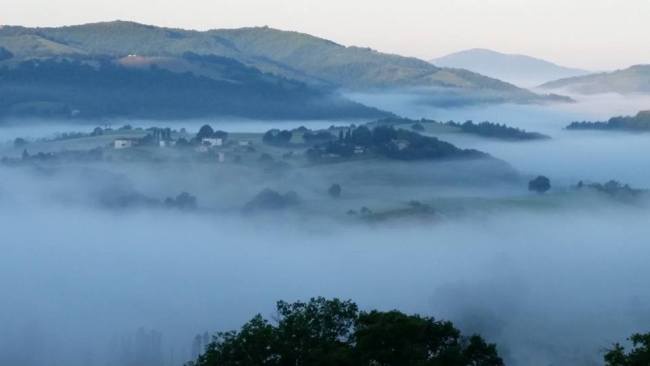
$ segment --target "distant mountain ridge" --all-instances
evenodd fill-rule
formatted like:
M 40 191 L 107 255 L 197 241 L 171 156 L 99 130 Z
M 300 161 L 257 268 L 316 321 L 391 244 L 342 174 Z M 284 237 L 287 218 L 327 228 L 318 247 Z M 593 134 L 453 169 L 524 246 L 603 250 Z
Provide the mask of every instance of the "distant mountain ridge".
M 568 78 L 552 81 L 541 85 L 541 88 L 548 89 L 564 90 L 575 93 L 584 94 L 600 94 L 605 93 L 632 94 L 650 94 L 650 64 L 645 65 L 637 65 L 624 69 L 611 72 L 593 74 L 579 77 Z
M 437 66 L 461 68 L 469 70 L 518 85 L 528 87 L 533 87 L 552 80 L 589 74 L 586 70 L 564 67 L 548 61 L 525 55 L 500 53 L 492 50 L 476 48 L 453 53 L 446 56 L 430 60 L 431 63 Z
M 130 22 L 116 21 L 55 28 L 31 28 L 7 26 L 0 29 L 0 45 L 13 54 L 15 60 L 39 57 L 72 56 L 83 57 L 101 55 L 120 57 L 135 55 L 150 57 L 178 57 L 187 52 L 232 58 L 244 64 L 275 75 L 304 82 L 310 85 L 322 87 L 354 89 L 392 88 L 426 88 L 455 89 L 463 92 L 480 94 L 488 100 L 492 98 L 497 101 L 532 102 L 548 101 L 547 98 L 510 84 L 465 70 L 437 67 L 423 60 L 378 52 L 367 48 L 343 46 L 331 41 L 301 33 L 277 30 L 265 27 L 198 31 L 158 27 Z

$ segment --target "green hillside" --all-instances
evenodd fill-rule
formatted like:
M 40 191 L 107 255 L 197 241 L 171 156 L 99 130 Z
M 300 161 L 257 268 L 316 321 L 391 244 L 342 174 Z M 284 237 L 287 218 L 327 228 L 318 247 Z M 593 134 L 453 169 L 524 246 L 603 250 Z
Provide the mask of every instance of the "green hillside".
M 578 77 L 567 78 L 543 84 L 540 88 L 551 89 L 563 89 L 572 92 L 583 94 L 615 93 L 624 94 L 628 94 L 641 93 L 646 94 L 650 93 L 650 65 L 636 65 L 629 68 L 612 72 L 594 74 Z
M 452 88 L 471 93 L 498 93 L 500 99 L 519 102 L 533 102 L 547 100 L 546 98 L 504 82 L 460 69 L 439 68 L 419 59 L 381 53 L 367 48 L 346 47 L 327 40 L 300 33 L 276 30 L 266 27 L 208 31 L 204 32 L 156 27 L 129 22 L 117 21 L 56 28 L 39 28 L 5 27 L 0 30 L 0 47 L 4 47 L 19 58 L 41 57 L 56 55 L 107 55 L 119 58 L 128 55 L 177 57 L 187 52 L 205 55 L 215 55 L 233 58 L 245 64 L 276 75 L 306 82 L 313 85 L 326 85 L 351 89 L 394 88 L 408 87 L 419 88 L 433 87 L 440 88 Z
M 229 58 L 191 54 L 176 58 L 154 58 L 128 57 L 117 62 L 113 59 L 104 57 L 75 59 L 67 58 L 49 58 L 24 61 L 12 66 L 0 67 L 0 116 L 61 117 L 91 119 L 109 117 L 134 117 L 164 119 L 171 118 L 191 118 L 217 116 L 235 116 L 268 119 L 298 118 L 303 119 L 342 118 L 372 118 L 389 114 L 351 101 L 331 92 L 310 87 L 303 83 L 263 73 Z

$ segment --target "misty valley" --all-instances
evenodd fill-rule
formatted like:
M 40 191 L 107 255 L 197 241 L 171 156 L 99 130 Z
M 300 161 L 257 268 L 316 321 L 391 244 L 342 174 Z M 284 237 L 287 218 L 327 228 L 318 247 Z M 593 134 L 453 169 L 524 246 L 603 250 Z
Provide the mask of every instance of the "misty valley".
M 2 289 L 7 289 L 1 319 L 2 364 L 129 365 L 180 365 L 197 359 L 219 331 L 235 329 L 255 314 L 271 315 L 276 300 L 294 300 L 320 297 L 354 299 L 361 309 L 400 310 L 452 321 L 464 335 L 481 334 L 507 364 L 598 364 L 605 349 L 650 321 L 650 294 L 645 283 L 649 250 L 646 244 L 650 178 L 645 168 L 650 136 L 563 129 L 574 117 L 601 118 L 588 101 L 569 106 L 500 106 L 461 110 L 429 108 L 424 118 L 384 118 L 367 120 L 291 121 L 204 119 L 179 121 L 123 120 L 59 122 L 40 128 L 42 121 L 15 119 L 3 126 L 0 175 L 0 213 L 5 223 L 1 272 Z M 409 100 L 399 106 L 381 105 L 378 96 L 368 96 L 377 106 L 403 116 L 420 107 Z M 285 319 L 291 319 L 312 306 L 332 306 L 322 298 L 315 303 L 296 303 Z M 478 112 L 504 123 L 463 121 L 456 114 L 475 118 Z M 577 155 L 566 142 L 583 144 L 587 151 Z M 609 160 L 625 167 L 624 174 L 607 168 Z M 618 148 L 623 144 L 636 150 L 632 156 Z M 362 313 L 357 321 L 368 320 L 371 313 Z M 209 364 L 207 354 L 195 364 Z M 621 104 L 631 115 L 635 106 Z
M 650 65 L 639 64 L 648 57 L 643 30 L 650 5 L 640 0 L 612 1 L 525 1 L 381 2 L 223 0 L 180 4 L 171 0 L 120 2 L 24 0 L 2 8 L 16 25 L 0 24 L 0 366 L 650 366 Z M 126 18 L 184 25 L 185 29 L 121 20 L 76 25 L 79 19 L 105 19 L 114 6 Z M 505 51 L 538 53 L 568 64 L 485 48 L 491 45 Z

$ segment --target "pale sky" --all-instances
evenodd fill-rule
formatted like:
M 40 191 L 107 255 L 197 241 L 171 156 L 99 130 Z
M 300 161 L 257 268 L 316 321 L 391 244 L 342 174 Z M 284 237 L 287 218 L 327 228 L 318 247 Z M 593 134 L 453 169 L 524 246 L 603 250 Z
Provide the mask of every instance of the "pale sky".
M 650 63 L 650 0 L 331 0 L 36 0 L 0 0 L 0 24 L 35 26 L 55 26 L 121 19 L 172 27 L 199 29 L 224 28 L 263 25 L 313 34 L 346 45 L 366 46 L 382 51 L 429 59 L 467 48 L 488 48 L 507 53 L 520 53 L 543 58 L 563 65 L 598 70 L 623 68 L 633 64 Z

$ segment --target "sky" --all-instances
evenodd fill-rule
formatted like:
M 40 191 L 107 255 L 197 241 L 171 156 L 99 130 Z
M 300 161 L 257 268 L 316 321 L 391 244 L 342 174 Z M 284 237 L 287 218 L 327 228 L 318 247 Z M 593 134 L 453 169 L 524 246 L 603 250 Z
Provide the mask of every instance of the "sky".
M 276 28 L 303 32 L 330 39 L 342 44 L 369 47 L 381 51 L 428 59 L 469 48 L 487 48 L 508 53 L 518 53 L 546 59 L 567 66 L 583 68 L 596 71 L 623 68 L 635 64 L 650 63 L 650 49 L 647 45 L 647 36 L 650 32 L 650 0 L 403 0 L 399 1 L 377 0 L 151 0 L 115 0 L 109 1 L 87 0 L 0 0 L 0 24 L 35 26 L 58 26 L 120 19 L 164 26 L 197 29 L 229 28 L 266 25 Z

